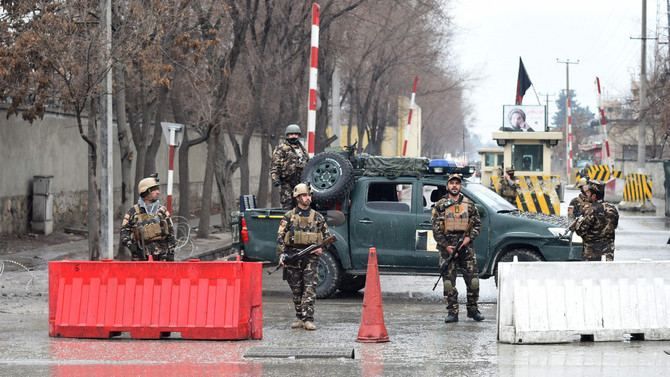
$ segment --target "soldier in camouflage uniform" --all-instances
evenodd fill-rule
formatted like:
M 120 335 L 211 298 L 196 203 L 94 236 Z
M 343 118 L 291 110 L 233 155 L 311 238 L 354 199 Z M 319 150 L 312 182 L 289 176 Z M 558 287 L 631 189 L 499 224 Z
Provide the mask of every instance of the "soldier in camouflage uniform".
M 507 168 L 504 175 L 500 178 L 500 195 L 511 204 L 516 207 L 516 201 L 518 186 L 518 180 L 514 177 L 515 172 L 513 168 Z
M 122 222 L 120 234 L 120 242 L 131 250 L 133 261 L 147 261 L 150 255 L 154 260 L 174 261 L 174 249 L 177 241 L 174 236 L 173 225 L 170 215 L 166 208 L 159 203 L 160 190 L 157 175 L 140 180 L 138 187 L 140 197 L 138 201 L 125 215 Z
M 588 179 L 582 176 L 576 184 L 576 186 L 580 191 L 579 195 L 571 200 L 568 207 L 568 217 L 572 220 L 581 216 L 582 211 L 582 207 L 588 202 L 586 195 L 586 191 L 588 187 Z
M 293 189 L 293 196 L 297 202 L 297 207 L 287 212 L 280 222 L 277 239 L 277 251 L 279 258 L 279 264 L 284 267 L 284 277 L 287 281 L 292 291 L 296 316 L 296 320 L 291 324 L 291 328 L 303 328 L 307 330 L 315 330 L 314 317 L 314 306 L 316 298 L 317 268 L 319 257 L 323 252 L 320 247 L 300 259 L 284 263 L 286 256 L 297 253 L 302 249 L 321 242 L 330 236 L 324 217 L 316 211 L 310 208 L 311 200 L 310 188 L 305 183 L 300 183 Z
M 302 171 L 309 159 L 308 153 L 304 147 L 300 142 L 301 131 L 298 125 L 292 124 L 286 127 L 285 133 L 286 140 L 277 146 L 273 152 L 271 170 L 270 172 L 273 185 L 280 188 L 280 201 L 283 209 L 292 209 L 294 206 L 292 194 L 293 189 L 300 181 Z
M 609 261 L 613 261 L 614 257 L 614 252 L 615 230 L 618 225 L 619 214 L 616 208 L 613 204 L 603 201 L 604 195 L 604 183 L 593 181 L 588 184 L 586 195 L 588 202 L 582 208 L 582 214 L 572 225 L 570 229 L 575 231 L 583 240 L 583 249 L 582 260 L 587 261 L 600 261 L 603 255 Z
M 467 316 L 477 321 L 481 321 L 485 319 L 478 310 L 479 286 L 478 270 L 472 241 L 479 235 L 481 223 L 479 215 L 474 203 L 461 193 L 462 177 L 456 173 L 449 176 L 446 195 L 436 203 L 432 211 L 432 225 L 433 233 L 440 255 L 440 268 L 444 265 L 449 255 L 456 253 L 448 267 L 443 274 L 444 294 L 446 298 L 448 315 L 444 322 L 449 323 L 458 322 L 458 293 L 456 286 L 457 267 L 461 269 L 467 288 Z M 460 251 L 455 250 L 460 238 L 463 238 L 463 246 Z

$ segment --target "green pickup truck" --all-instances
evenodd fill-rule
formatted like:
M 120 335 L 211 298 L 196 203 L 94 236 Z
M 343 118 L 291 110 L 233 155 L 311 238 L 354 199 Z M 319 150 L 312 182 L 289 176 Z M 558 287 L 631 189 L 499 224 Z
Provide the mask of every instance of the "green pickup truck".
M 326 159 L 322 156 L 306 168 L 302 179 L 311 183 L 317 208 L 328 218 L 330 232 L 338 239 L 321 257 L 318 274 L 317 298 L 326 298 L 338 291 L 354 292 L 364 288 L 369 248 L 376 247 L 380 272 L 384 274 L 438 275 L 438 254 L 432 233 L 431 220 L 431 207 L 446 193 L 447 175 L 458 168 L 434 160 L 424 171 L 388 174 L 364 174 L 334 153 L 325 153 Z M 480 184 L 465 179 L 462 193 L 475 203 L 481 218 L 481 232 L 474 242 L 480 277 L 485 279 L 496 275 L 498 261 L 512 261 L 515 255 L 521 261 L 556 261 L 579 260 L 581 256 L 581 240 L 575 236 L 571 239 L 560 238 L 567 225 L 567 219 L 537 214 L 521 213 L 496 193 Z M 279 222 L 285 211 L 272 208 L 244 208 L 233 214 L 233 241 L 244 260 L 276 262 L 276 235 Z M 338 185 L 341 198 L 326 191 Z M 344 176 L 352 173 L 352 177 L 347 180 Z

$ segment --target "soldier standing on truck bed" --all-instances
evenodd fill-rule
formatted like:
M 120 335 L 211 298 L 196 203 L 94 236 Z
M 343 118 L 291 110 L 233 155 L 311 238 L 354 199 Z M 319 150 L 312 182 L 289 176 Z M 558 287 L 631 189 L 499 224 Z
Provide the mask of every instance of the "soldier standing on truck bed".
M 151 255 L 154 260 L 174 261 L 174 250 L 176 243 L 171 217 L 166 208 L 159 203 L 160 191 L 157 174 L 140 180 L 138 186 L 139 198 L 137 203 L 130 208 L 123 218 L 120 234 L 120 242 L 131 250 L 133 261 L 145 261 Z
M 314 306 L 316 298 L 317 272 L 319 257 L 323 252 L 322 248 L 318 248 L 301 258 L 284 263 L 286 257 L 296 254 L 302 249 L 321 242 L 330 236 L 324 217 L 318 212 L 310 208 L 311 200 L 311 193 L 309 187 L 304 183 L 300 183 L 293 189 L 293 196 L 297 202 L 297 206 L 286 213 L 280 222 L 277 237 L 277 252 L 279 256 L 279 264 L 284 267 L 284 277 L 291 289 L 296 316 L 296 320 L 291 324 L 291 328 L 303 328 L 307 330 L 317 330 L 314 321 Z
M 456 269 L 460 267 L 467 287 L 467 316 L 476 321 L 481 321 L 485 319 L 478 310 L 479 286 L 478 269 L 472 242 L 479 235 L 481 223 L 479 215 L 474 203 L 461 193 L 462 177 L 458 174 L 450 174 L 447 185 L 447 194 L 436 203 L 432 211 L 432 224 L 433 234 L 440 252 L 440 264 L 447 306 L 448 315 L 445 320 L 446 323 L 458 322 L 459 307 L 458 302 L 458 292 L 455 284 L 457 273 Z M 448 258 L 453 254 L 453 259 Z M 459 243 L 461 247 L 457 250 Z
M 309 159 L 308 153 L 300 141 L 301 131 L 300 127 L 294 123 L 286 127 L 285 133 L 286 139 L 273 150 L 272 161 L 270 175 L 274 186 L 280 188 L 280 202 L 283 209 L 292 209 L 294 206 L 292 195 L 293 188 L 300 182 L 302 171 Z
M 615 230 L 618 225 L 619 214 L 616 208 L 613 204 L 603 201 L 605 187 L 603 183 L 596 181 L 592 181 L 587 185 L 586 196 L 588 202 L 582 206 L 582 215 L 571 225 L 570 230 L 574 230 L 583 240 L 583 247 L 582 260 L 587 261 L 600 261 L 603 255 L 609 261 L 613 261 L 614 257 L 614 252 Z

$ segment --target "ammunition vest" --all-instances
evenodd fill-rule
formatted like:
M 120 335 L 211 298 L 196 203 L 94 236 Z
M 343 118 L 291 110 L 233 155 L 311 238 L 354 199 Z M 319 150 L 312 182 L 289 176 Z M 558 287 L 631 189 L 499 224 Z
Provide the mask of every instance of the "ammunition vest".
M 516 185 L 511 185 L 504 177 L 502 182 L 501 189 L 501 195 L 505 197 L 515 197 L 516 195 Z
M 284 237 L 284 241 L 285 245 L 290 247 L 305 246 L 321 243 L 323 240 L 323 235 L 316 228 L 315 220 L 316 212 L 317 211 L 311 210 L 308 216 L 300 216 L 297 208 L 294 208 L 291 215 L 290 226 Z
M 153 215 L 141 212 L 139 205 L 134 205 L 135 211 L 135 223 L 133 235 L 134 240 L 137 241 L 143 240 L 145 242 L 149 242 L 165 240 L 169 232 L 167 221 L 163 219 L 157 214 Z
M 459 203 L 454 204 L 445 209 L 444 215 L 444 219 L 443 224 L 445 232 L 465 232 L 468 228 L 469 221 L 468 208 L 470 204 L 469 200 L 467 198 L 463 198 L 463 200 Z

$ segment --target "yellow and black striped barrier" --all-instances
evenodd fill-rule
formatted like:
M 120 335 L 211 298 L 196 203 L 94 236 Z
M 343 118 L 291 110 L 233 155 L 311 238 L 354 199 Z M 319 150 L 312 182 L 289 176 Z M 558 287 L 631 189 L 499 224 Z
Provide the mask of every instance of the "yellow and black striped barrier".
M 652 199 L 652 181 L 650 177 L 644 174 L 634 173 L 626 174 L 625 180 L 623 198 L 624 202 L 644 202 Z
M 541 213 L 549 215 L 560 215 L 560 199 L 557 194 L 556 189 L 560 183 L 560 176 L 516 176 L 519 184 L 516 199 L 516 206 L 520 211 L 536 213 Z M 496 192 L 500 193 L 500 176 L 491 176 L 493 186 Z
M 605 182 L 612 178 L 622 178 L 622 173 L 620 170 L 616 170 L 607 165 L 594 165 L 590 166 L 586 173 L 590 180 L 597 180 Z M 576 174 L 577 181 L 582 178 L 580 170 Z

